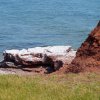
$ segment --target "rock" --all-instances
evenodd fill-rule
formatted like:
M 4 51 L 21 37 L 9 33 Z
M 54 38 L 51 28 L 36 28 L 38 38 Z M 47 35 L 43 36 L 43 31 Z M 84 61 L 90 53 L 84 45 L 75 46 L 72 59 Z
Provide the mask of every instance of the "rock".
M 96 67 L 100 69 L 100 20 L 96 28 L 90 33 L 88 37 L 78 50 L 76 54 L 76 56 L 72 62 L 69 66 L 69 70 L 68 68 L 69 71 L 77 73 L 78 72 L 83 71 L 89 68 Z
M 56 69 L 56 70 L 60 68 L 60 66 L 63 66 L 63 64 L 67 63 L 67 64 L 71 62 L 74 58 L 76 54 L 76 50 L 75 52 L 71 47 L 72 46 L 50 46 L 46 47 L 38 47 L 26 49 L 18 50 L 6 50 L 3 52 L 4 58 L 4 62 L 12 62 L 16 65 L 29 66 L 39 65 L 40 66 L 44 65 L 47 66 L 51 66 L 51 68 Z

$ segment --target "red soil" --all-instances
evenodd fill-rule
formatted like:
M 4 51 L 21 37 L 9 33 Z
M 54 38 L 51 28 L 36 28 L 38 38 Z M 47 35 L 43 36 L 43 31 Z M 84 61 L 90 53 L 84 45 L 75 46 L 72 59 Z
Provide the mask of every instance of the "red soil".
M 100 22 L 99 22 L 96 28 L 90 33 L 88 37 L 78 50 L 76 54 L 76 57 L 75 58 L 69 66 L 67 70 L 68 71 L 76 73 L 79 72 L 87 70 L 93 70 L 91 71 L 95 70 L 99 70 L 100 72 L 99 68 L 100 70 Z

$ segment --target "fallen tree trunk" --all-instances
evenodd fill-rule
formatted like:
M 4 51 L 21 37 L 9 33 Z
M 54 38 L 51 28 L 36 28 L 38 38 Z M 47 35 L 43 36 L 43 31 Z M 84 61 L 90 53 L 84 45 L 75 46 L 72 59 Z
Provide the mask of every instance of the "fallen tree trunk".
M 13 62 L 15 65 L 28 66 L 26 67 L 30 66 L 34 67 L 35 65 L 42 66 L 42 65 L 54 67 L 56 69 L 60 69 L 58 68 L 64 65 L 62 64 L 67 64 L 71 63 L 71 62 L 74 58 L 76 54 L 76 50 L 75 52 L 71 47 L 72 46 L 50 46 L 46 47 L 38 47 L 26 49 L 18 50 L 6 50 L 3 52 L 4 60 L 3 62 Z

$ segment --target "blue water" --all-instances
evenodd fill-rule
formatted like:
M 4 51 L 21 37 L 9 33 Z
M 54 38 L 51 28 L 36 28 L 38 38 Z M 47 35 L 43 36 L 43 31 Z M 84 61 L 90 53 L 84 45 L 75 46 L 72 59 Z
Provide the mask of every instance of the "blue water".
M 88 35 L 92 28 L 93 29 L 95 27 L 98 21 L 99 19 L 100 21 L 100 0 L 0 0 L 0 52 L 1 52 L 6 49 L 10 49 L 17 48 L 19 49 L 24 48 L 39 46 L 56 45 L 71 45 L 72 47 L 77 49 Z

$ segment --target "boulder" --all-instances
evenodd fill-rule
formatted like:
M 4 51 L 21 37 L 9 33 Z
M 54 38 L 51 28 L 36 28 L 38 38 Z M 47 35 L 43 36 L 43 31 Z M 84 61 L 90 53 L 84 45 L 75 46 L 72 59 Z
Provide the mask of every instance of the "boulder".
M 93 67 L 98 68 L 100 69 L 100 20 L 99 22 L 95 29 L 90 33 L 88 37 L 85 41 L 86 42 L 82 43 L 81 47 L 77 50 L 76 56 L 70 65 L 69 64 L 68 71 L 69 71 L 77 73 L 78 72 L 83 71 L 89 68 L 95 68 Z

